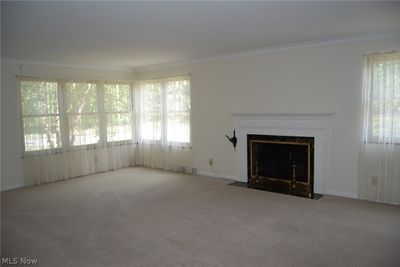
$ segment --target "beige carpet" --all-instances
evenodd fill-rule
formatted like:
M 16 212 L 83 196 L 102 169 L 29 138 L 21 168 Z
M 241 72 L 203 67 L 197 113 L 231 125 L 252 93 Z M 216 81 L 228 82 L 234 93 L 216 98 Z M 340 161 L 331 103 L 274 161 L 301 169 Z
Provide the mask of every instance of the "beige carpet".
M 170 173 L 142 168 L 129 168 L 113 172 L 103 173 L 70 180 L 2 193 L 1 246 L 2 257 L 23 257 L 38 258 L 40 266 L 364 266 L 400 266 L 400 206 L 393 206 L 329 196 L 313 200 L 227 185 L 231 181 L 211 178 Z

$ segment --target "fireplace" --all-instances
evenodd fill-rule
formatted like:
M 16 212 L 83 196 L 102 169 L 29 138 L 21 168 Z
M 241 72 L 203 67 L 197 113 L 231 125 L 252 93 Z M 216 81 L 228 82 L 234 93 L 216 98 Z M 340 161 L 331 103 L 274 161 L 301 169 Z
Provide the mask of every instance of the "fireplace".
M 313 187 L 314 161 L 314 137 L 281 136 L 269 135 L 261 135 L 247 134 L 248 172 L 248 187 L 253 188 L 305 197 L 312 198 L 314 193 Z

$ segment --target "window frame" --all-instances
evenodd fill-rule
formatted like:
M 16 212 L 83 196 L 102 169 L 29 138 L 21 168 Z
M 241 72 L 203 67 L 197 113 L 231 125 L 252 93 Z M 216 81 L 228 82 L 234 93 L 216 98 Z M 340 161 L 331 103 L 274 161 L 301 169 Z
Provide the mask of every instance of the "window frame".
M 187 80 L 189 84 L 189 96 L 190 107 L 188 111 L 189 121 L 189 141 L 187 142 L 182 141 L 182 142 L 173 141 L 169 141 L 168 138 L 169 135 L 168 130 L 168 103 L 167 98 L 168 98 L 166 86 L 165 86 L 163 99 L 165 99 L 165 103 L 163 107 L 164 121 L 164 127 L 166 142 L 169 145 L 180 145 L 184 147 L 191 147 L 192 139 L 192 118 L 191 105 L 192 101 L 191 96 L 191 80 L 189 76 L 181 76 L 179 77 L 175 77 L 167 79 L 164 82 L 165 85 L 170 81 L 175 81 L 180 80 L 182 81 Z M 185 111 L 180 111 L 183 112 L 187 112 Z
M 159 99 L 161 108 L 160 109 L 160 125 L 161 123 L 160 130 L 160 138 L 158 139 L 152 139 L 144 138 L 142 134 L 143 125 L 141 124 L 139 129 L 141 142 L 146 144 L 161 145 L 163 141 L 163 122 L 164 118 L 163 107 L 163 94 L 162 83 L 160 80 L 154 79 L 150 79 L 152 80 L 142 80 L 138 82 L 141 83 L 148 83 L 150 82 L 155 83 L 159 83 L 160 85 L 160 95 Z M 136 112 L 141 115 L 139 116 L 141 117 L 143 113 L 144 114 L 142 106 L 143 102 L 141 101 L 139 110 Z M 148 89 L 142 89 L 140 88 L 136 90 L 138 90 L 143 91 Z M 144 93 L 140 92 L 141 98 L 142 100 L 142 94 Z M 157 111 L 153 110 L 151 112 L 155 113 Z
M 64 145 L 64 141 L 62 133 L 62 122 L 61 124 L 62 116 L 60 100 L 60 96 L 61 90 L 59 82 L 57 79 L 44 79 L 32 77 L 18 77 L 17 84 L 18 88 L 17 93 L 17 105 L 19 106 L 20 118 L 21 139 L 23 156 L 45 155 L 52 152 L 55 153 L 60 153 Z M 57 95 L 58 113 L 44 114 L 45 113 L 36 114 L 24 115 L 23 111 L 22 100 L 23 99 L 22 92 L 22 81 L 33 82 L 53 82 L 57 83 Z M 60 134 L 60 146 L 55 148 L 49 148 L 34 150 L 26 151 L 25 136 L 24 118 L 34 118 L 36 117 L 58 117 L 60 125 L 59 124 Z
M 99 97 L 99 81 L 85 80 L 67 80 L 62 83 L 63 99 L 63 110 L 65 115 L 64 124 L 65 131 L 64 136 L 67 140 L 65 148 L 70 151 L 81 150 L 93 148 L 93 149 L 99 147 L 103 142 L 101 126 L 100 108 Z M 68 105 L 66 83 L 78 83 L 95 84 L 96 86 L 97 110 L 97 112 L 73 113 L 69 113 L 67 109 Z M 86 144 L 72 145 L 70 138 L 70 121 L 69 116 L 78 116 L 80 115 L 97 115 L 98 119 L 99 140 L 95 143 Z
M 160 100 L 161 104 L 161 136 L 159 140 L 145 139 L 141 138 L 140 142 L 158 145 L 162 144 L 186 147 L 191 147 L 192 139 L 192 118 L 191 105 L 188 111 L 189 115 L 189 142 L 182 142 L 168 141 L 167 134 L 167 115 L 166 92 L 165 87 L 166 79 L 156 79 L 135 81 L 127 80 L 82 80 L 66 79 L 48 78 L 24 76 L 17 76 L 17 104 L 19 105 L 22 149 L 22 157 L 38 156 L 83 150 L 122 145 L 133 144 L 138 142 L 138 137 L 137 135 L 140 131 L 141 125 L 137 125 L 137 117 L 141 110 L 141 105 L 136 101 L 137 91 L 137 83 L 151 81 L 160 82 L 161 88 Z M 22 88 L 21 86 L 23 81 L 53 82 L 57 83 L 57 89 L 58 113 L 54 114 L 34 114 L 24 115 L 22 104 Z M 58 118 L 59 122 L 60 141 L 59 142 L 60 146 L 56 148 L 49 148 L 36 150 L 26 151 L 24 119 L 28 117 L 53 117 Z M 97 112 L 89 113 L 74 114 L 68 112 L 67 107 L 68 105 L 66 83 L 92 83 L 96 85 L 97 108 Z M 70 140 L 69 117 L 74 115 L 97 115 L 98 119 L 99 135 L 98 143 L 88 144 L 73 145 Z M 129 85 L 130 102 L 130 112 L 106 112 L 105 101 L 105 84 L 125 84 Z M 132 133 L 132 138 L 127 140 L 108 141 L 107 132 L 107 114 L 131 114 L 132 125 L 131 129 Z M 191 83 L 190 76 L 175 76 L 167 79 L 180 79 L 189 81 L 189 100 L 191 104 Z
M 103 96 L 103 105 L 102 105 L 104 110 L 103 115 L 104 113 L 104 129 L 105 143 L 109 146 L 114 146 L 128 144 L 132 144 L 134 143 L 135 133 L 134 128 L 135 130 L 135 119 L 134 104 L 134 100 L 133 87 L 132 82 L 128 81 L 127 82 L 117 81 L 106 81 L 108 82 L 104 82 L 102 87 L 101 88 Z M 108 112 L 106 111 L 105 100 L 105 84 L 107 84 L 128 85 L 129 87 L 130 111 L 126 112 Z M 108 140 L 107 128 L 108 122 L 107 115 L 109 115 L 110 114 L 131 114 L 131 139 L 130 139 L 111 141 Z
M 70 79 L 66 80 L 62 79 L 34 77 L 26 76 L 17 76 L 17 104 L 19 107 L 22 150 L 22 156 L 25 157 L 38 156 L 83 150 L 116 145 L 130 144 L 134 143 L 134 128 L 132 125 L 132 139 L 130 140 L 106 142 L 106 122 L 104 118 L 106 115 L 104 109 L 104 83 L 112 83 L 129 84 L 130 89 L 131 107 L 132 120 L 134 120 L 133 99 L 133 90 L 132 81 L 128 80 L 113 81 L 91 80 L 78 80 Z M 22 88 L 21 86 L 23 81 L 53 82 L 57 83 L 57 90 L 58 110 L 57 114 L 39 114 L 23 115 L 22 99 Z M 54 148 L 50 148 L 28 151 L 26 150 L 25 141 L 25 136 L 24 117 L 58 117 L 61 138 L 60 139 L 60 147 Z M 68 113 L 67 108 L 68 103 L 67 99 L 66 84 L 68 83 L 90 83 L 95 84 L 96 88 L 97 108 L 97 112 L 87 112 L 79 114 L 72 113 Z M 73 145 L 70 141 L 69 116 L 73 116 L 76 115 L 97 115 L 98 119 L 99 134 L 99 138 L 98 142 L 90 144 Z
M 364 141 L 366 143 L 377 144 L 382 143 L 380 140 L 382 137 L 378 135 L 374 135 L 373 129 L 374 127 L 374 102 L 377 98 L 374 94 L 373 84 L 374 82 L 375 76 L 375 72 L 374 65 L 373 65 L 371 70 L 366 70 L 371 72 L 371 83 L 372 83 L 370 91 L 368 97 L 368 112 L 367 116 L 368 116 L 367 120 L 368 126 L 368 133 Z M 395 145 L 400 145 L 400 135 L 399 137 L 395 137 L 393 143 Z M 392 100 L 394 103 L 395 99 L 400 99 L 400 96 L 398 96 L 394 95 Z M 374 64 L 380 64 L 375 62 Z
M 160 139 L 146 139 L 141 136 L 141 142 L 148 144 L 160 145 L 164 143 L 168 146 L 179 146 L 187 148 L 191 148 L 192 144 L 192 100 L 191 79 L 189 74 L 185 76 L 177 76 L 162 78 L 158 78 L 142 80 L 138 81 L 138 84 L 143 83 L 160 83 L 160 87 L 161 93 L 160 91 L 161 113 L 161 135 Z M 168 133 L 167 129 L 168 125 L 168 109 L 166 83 L 176 80 L 187 80 L 189 83 L 189 95 L 190 107 L 188 111 L 189 119 L 189 141 L 187 142 L 168 141 Z M 139 84 L 139 90 L 144 90 L 146 89 L 141 89 Z

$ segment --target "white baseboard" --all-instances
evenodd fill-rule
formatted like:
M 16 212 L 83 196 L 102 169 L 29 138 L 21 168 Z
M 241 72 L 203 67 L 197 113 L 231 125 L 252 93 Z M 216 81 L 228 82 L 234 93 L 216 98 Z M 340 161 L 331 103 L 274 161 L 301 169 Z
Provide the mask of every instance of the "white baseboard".
M 198 171 L 197 175 L 200 176 L 204 176 L 216 178 L 220 178 L 230 180 L 237 181 L 237 178 L 233 176 L 221 174 L 216 173 L 212 172 Z
M 0 192 L 1 191 L 5 191 L 15 189 L 21 188 L 25 187 L 25 183 L 21 182 L 22 183 L 18 183 L 9 185 L 1 186 Z
M 329 195 L 344 197 L 349 198 L 358 199 L 358 195 L 357 193 L 345 192 L 332 190 L 328 190 L 326 194 Z

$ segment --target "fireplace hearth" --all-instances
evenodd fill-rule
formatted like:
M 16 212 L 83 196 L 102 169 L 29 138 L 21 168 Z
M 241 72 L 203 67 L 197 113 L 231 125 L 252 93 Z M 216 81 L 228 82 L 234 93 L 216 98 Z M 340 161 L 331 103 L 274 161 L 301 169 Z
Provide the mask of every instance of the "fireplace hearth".
M 313 188 L 314 148 L 314 137 L 308 137 L 285 136 L 265 135 L 249 135 L 247 137 L 248 163 L 248 187 L 258 189 L 288 194 L 310 198 L 313 198 L 314 193 Z

